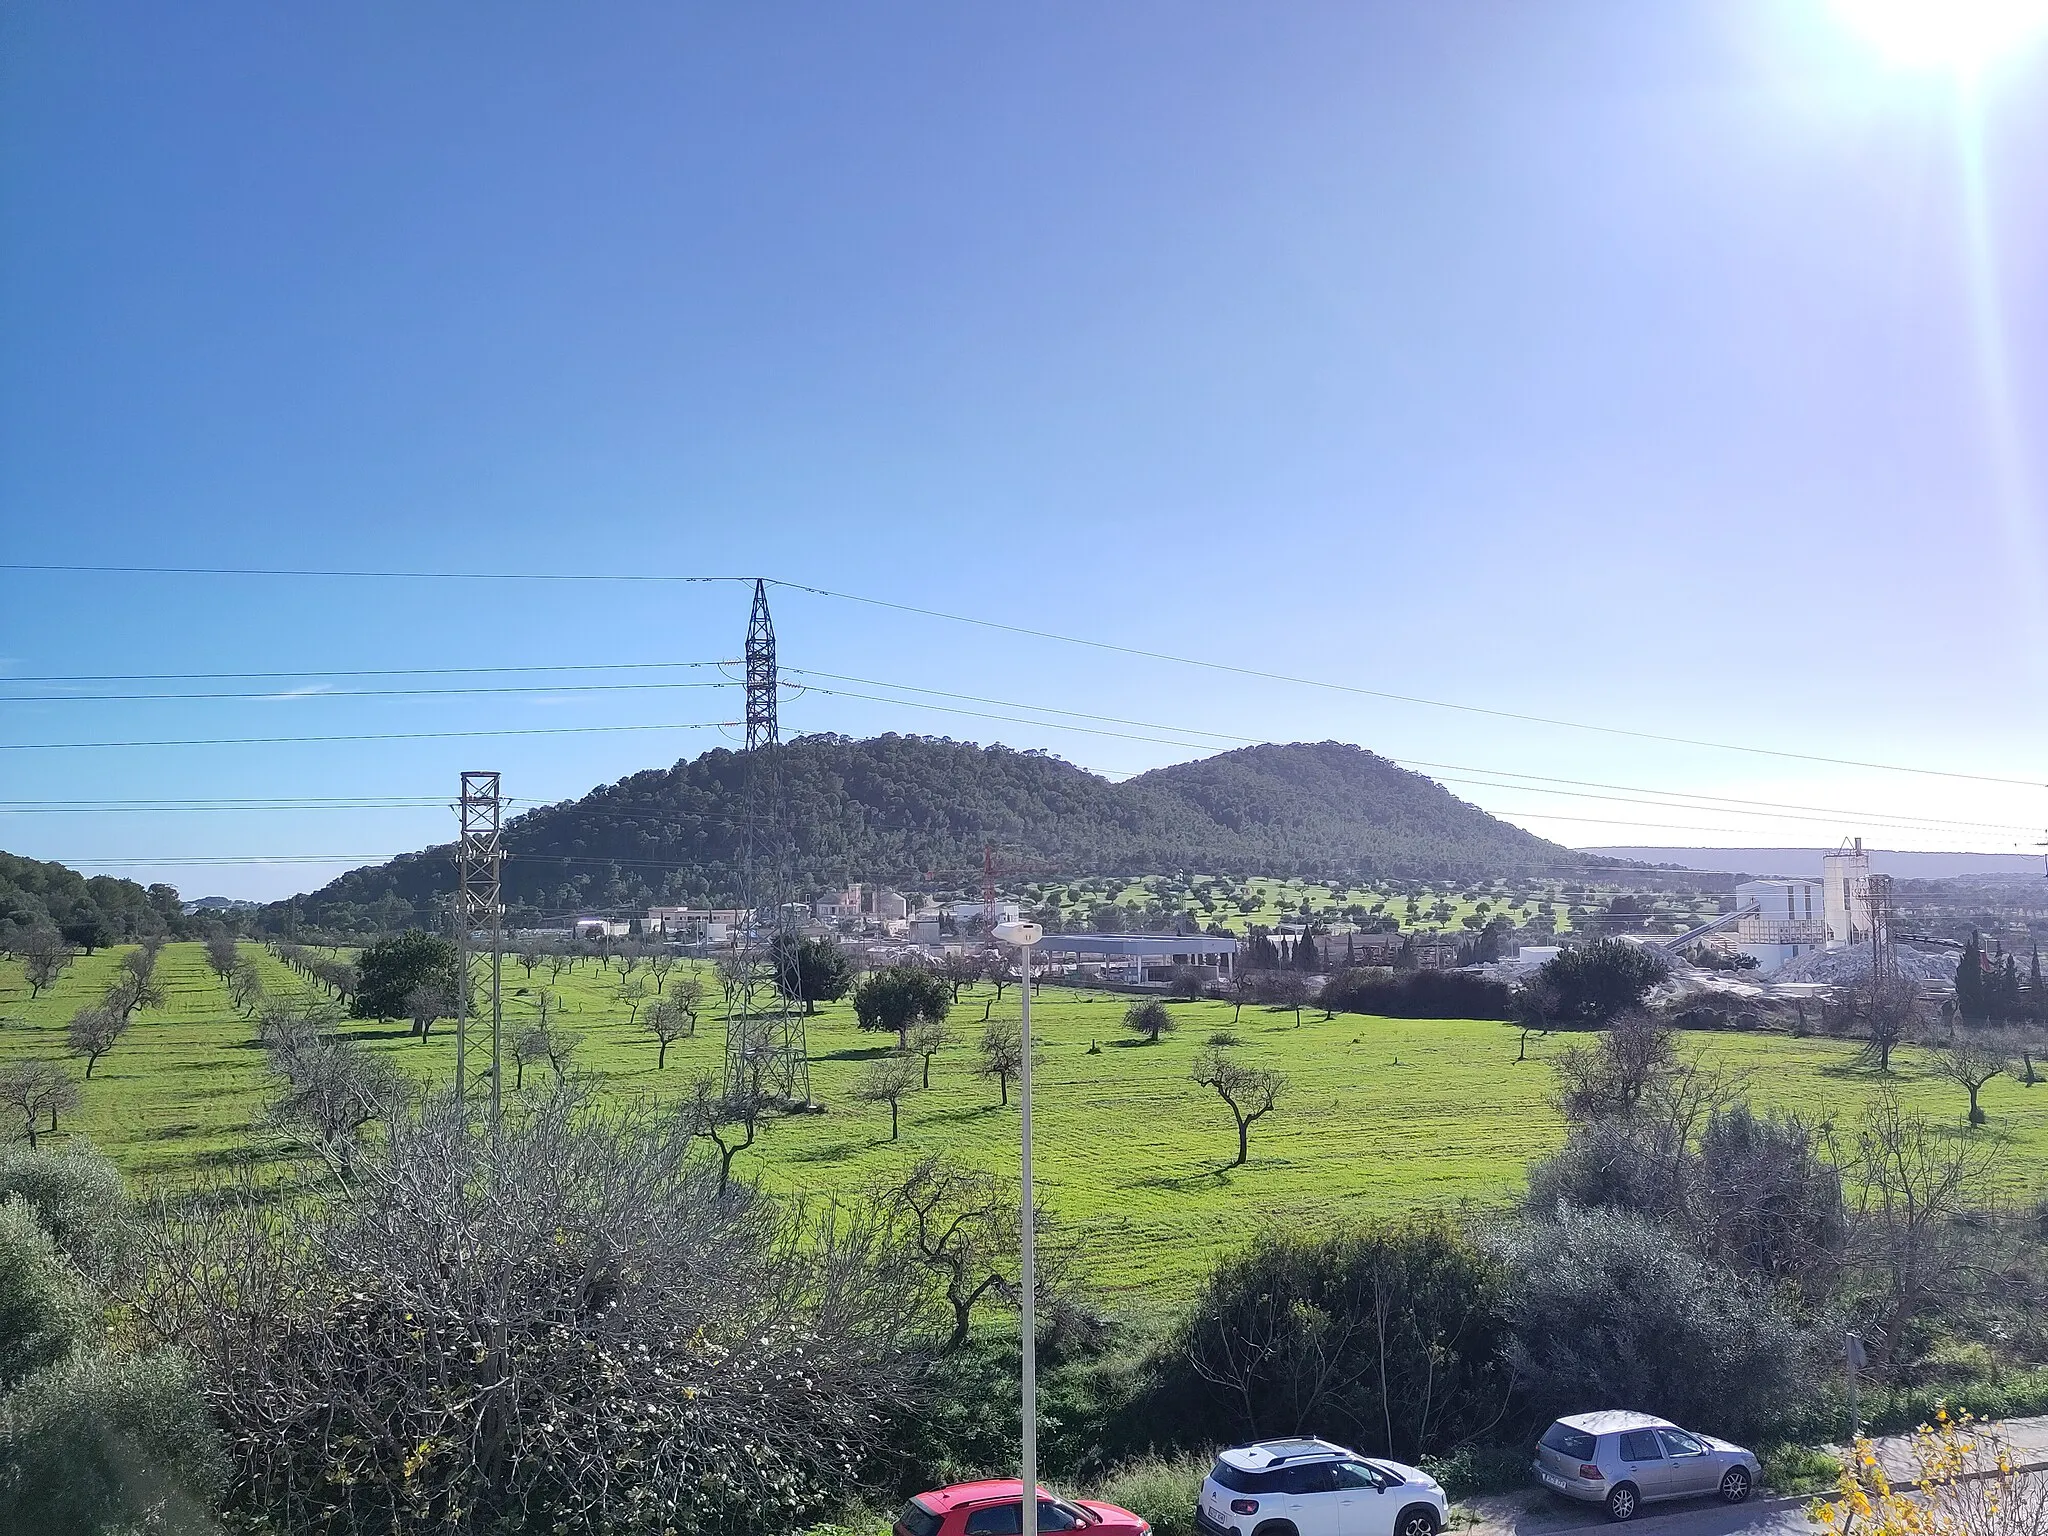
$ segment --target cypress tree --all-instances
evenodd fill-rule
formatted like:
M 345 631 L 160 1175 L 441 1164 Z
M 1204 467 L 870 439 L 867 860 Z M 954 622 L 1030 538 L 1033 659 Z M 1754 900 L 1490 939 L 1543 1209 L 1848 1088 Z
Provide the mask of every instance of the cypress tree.
M 1984 993 L 1981 945 L 1977 933 L 1973 930 L 1965 946 L 1958 964 L 1955 980 L 1955 1000 L 1958 1012 L 1964 1019 L 1980 1019 L 1984 1017 Z
M 1319 954 L 1313 939 L 1309 934 L 1304 933 L 1296 946 L 1295 958 L 1297 967 L 1304 972 L 1317 972 L 1320 968 Z
M 2027 1014 L 2038 1022 L 2048 1015 L 2044 1013 L 2042 990 L 2042 974 L 2038 943 L 2032 946 L 2029 980 L 2027 994 Z

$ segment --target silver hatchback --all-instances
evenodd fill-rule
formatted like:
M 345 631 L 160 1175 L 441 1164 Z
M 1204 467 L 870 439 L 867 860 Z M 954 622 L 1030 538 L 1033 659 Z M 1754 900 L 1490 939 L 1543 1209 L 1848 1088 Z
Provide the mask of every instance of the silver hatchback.
M 1540 1438 L 1533 1469 L 1543 1485 L 1567 1497 L 1603 1505 L 1610 1519 L 1627 1522 L 1647 1503 L 1713 1494 L 1734 1505 L 1749 1499 L 1761 1469 L 1753 1452 L 1724 1440 L 1686 1430 L 1663 1419 L 1637 1412 L 1605 1411 L 1566 1416 L 1555 1421 Z

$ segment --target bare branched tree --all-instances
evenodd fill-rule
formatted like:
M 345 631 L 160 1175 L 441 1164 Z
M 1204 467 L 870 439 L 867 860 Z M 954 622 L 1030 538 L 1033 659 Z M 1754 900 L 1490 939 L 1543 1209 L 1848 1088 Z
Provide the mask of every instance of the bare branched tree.
M 45 928 L 33 928 L 17 942 L 17 951 L 23 962 L 25 979 L 30 987 L 32 999 L 56 981 L 70 965 L 76 953 L 56 931 Z
M 696 1079 L 679 1117 L 686 1135 L 710 1141 L 717 1154 L 717 1191 L 723 1197 L 732 1185 L 732 1166 L 739 1155 L 754 1145 L 769 1104 L 762 1080 L 762 1065 L 758 1064 L 729 1092 L 707 1076 Z
M 1192 1081 L 1215 1091 L 1234 1116 L 1237 1132 L 1237 1155 L 1231 1167 L 1243 1166 L 1248 1160 L 1248 1138 L 1251 1125 L 1275 1109 L 1278 1097 L 1288 1083 L 1284 1075 L 1276 1070 L 1255 1067 L 1220 1050 L 1205 1049 L 1197 1054 L 1191 1075 Z
M 268 1108 L 271 1124 L 315 1151 L 342 1175 L 351 1174 L 357 1165 L 361 1133 L 374 1122 L 387 1121 L 405 1105 L 407 1081 L 386 1059 L 341 1036 L 299 1028 L 272 1045 L 269 1058 L 284 1082 Z
M 1933 1050 L 1931 1066 L 1935 1074 L 1962 1087 L 1969 1096 L 1967 1119 L 1970 1125 L 1983 1125 L 1987 1118 L 1979 1102 L 1980 1091 L 1987 1083 L 2011 1069 L 2015 1056 L 2009 1036 L 1967 1027 Z
M 891 1186 L 877 1195 L 877 1203 L 901 1213 L 901 1240 L 919 1265 L 936 1280 L 947 1321 L 938 1349 L 941 1354 L 956 1352 L 970 1339 L 975 1309 L 990 1300 L 1014 1305 L 1021 1293 L 1017 1269 L 1020 1220 L 1015 1189 L 983 1171 L 961 1167 L 936 1154 L 919 1159 Z M 1035 1211 L 1041 1234 L 1036 1290 L 1045 1317 L 1056 1317 L 1074 1307 L 1074 1248 L 1062 1239 L 1044 1208 Z
M 622 981 L 615 993 L 616 1000 L 627 1005 L 629 1010 L 629 1027 L 637 1024 L 639 1010 L 649 994 L 645 978 L 631 978 Z
M 664 946 L 655 948 L 648 957 L 648 968 L 654 980 L 657 996 L 664 991 L 668 977 L 675 968 L 677 961 L 676 955 Z
M 1023 1060 L 1023 1045 L 1020 1026 L 1015 1020 L 993 1020 L 983 1029 L 978 1044 L 978 1058 L 975 1070 L 977 1076 L 998 1081 L 1001 1105 L 1008 1106 L 1008 1084 L 1020 1072 Z
M 1952 1279 L 1961 1260 L 1954 1229 L 1957 1218 L 1992 1201 L 2000 1158 L 1997 1144 L 1985 1138 L 1947 1135 L 1907 1112 L 1888 1084 L 1872 1099 L 1845 1163 L 1855 1212 L 1857 1237 L 1867 1261 L 1884 1277 L 1886 1289 L 1882 1348 L 1887 1358 L 1896 1358 L 1906 1327 Z
M 944 1020 L 923 1019 L 908 1031 L 907 1051 L 921 1060 L 921 1088 L 929 1089 L 932 1058 L 953 1042 L 954 1036 Z
M 456 1009 L 455 1001 L 443 985 L 433 982 L 424 982 L 409 989 L 404 1000 L 405 1011 L 411 1021 L 413 1035 L 423 1040 L 429 1037 L 433 1023 L 438 1019 L 452 1018 Z
M 645 1026 L 658 1042 L 657 1070 L 665 1068 L 666 1052 L 670 1044 L 693 1030 L 694 1020 L 687 1015 L 673 997 L 659 997 L 648 1006 L 644 1021 Z
M 1913 1038 L 1925 1025 L 1925 1009 L 1916 981 L 1904 978 L 1885 979 L 1875 975 L 1852 990 L 1845 1002 L 1853 1024 L 1867 1039 L 1860 1059 L 1880 1073 L 1890 1073 L 1892 1052 L 1901 1044 Z
M 90 1080 L 98 1061 L 112 1050 L 129 1028 L 129 1021 L 114 1009 L 103 1005 L 79 1010 L 70 1020 L 67 1030 L 67 1043 L 72 1053 L 86 1058 L 85 1077 Z
M 916 1089 L 918 1080 L 916 1065 L 910 1056 L 900 1053 L 892 1053 L 868 1063 L 852 1088 L 851 1095 L 857 1102 L 887 1104 L 891 1121 L 890 1141 L 898 1140 L 900 1107 L 903 1098 Z
M 55 1062 L 31 1059 L 12 1062 L 0 1068 L 0 1105 L 13 1117 L 18 1117 L 21 1132 L 34 1150 L 40 1134 L 57 1132 L 60 1114 L 77 1107 L 83 1097 L 77 1081 Z M 48 1126 L 40 1123 L 47 1116 Z

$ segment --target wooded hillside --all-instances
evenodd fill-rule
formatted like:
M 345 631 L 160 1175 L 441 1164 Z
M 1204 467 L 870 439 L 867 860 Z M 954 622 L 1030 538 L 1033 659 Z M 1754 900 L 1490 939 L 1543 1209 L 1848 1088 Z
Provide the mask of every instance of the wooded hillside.
M 781 748 L 779 792 L 796 840 L 786 884 L 798 898 L 856 878 L 926 887 L 978 884 L 983 844 L 993 842 L 1006 862 L 1044 876 L 1185 870 L 1235 873 L 1460 876 L 1576 867 L 1572 853 L 1489 816 L 1425 778 L 1355 746 L 1333 743 L 1256 746 L 1154 771 L 1117 784 L 1043 753 L 894 734 L 863 740 L 827 735 L 800 738 Z M 721 747 L 668 769 L 643 772 L 508 823 L 505 885 L 514 920 L 654 902 L 725 905 L 740 899 L 749 852 L 747 781 L 755 766 L 745 755 Z M 453 884 L 450 850 L 446 845 L 347 874 L 319 891 L 264 910 L 262 923 L 362 931 L 427 920 Z M 764 827 L 752 840 L 755 859 L 766 862 L 774 845 Z

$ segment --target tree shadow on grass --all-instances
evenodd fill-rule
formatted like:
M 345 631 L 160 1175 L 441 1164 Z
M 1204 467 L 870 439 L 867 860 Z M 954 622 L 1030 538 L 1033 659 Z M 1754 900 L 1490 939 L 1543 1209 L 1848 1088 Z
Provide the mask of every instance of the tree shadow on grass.
M 869 1144 L 851 1140 L 842 1140 L 794 1151 L 788 1154 L 785 1160 L 792 1163 L 827 1163 L 840 1161 L 867 1149 Z
M 882 1045 L 878 1046 L 849 1048 L 820 1054 L 811 1059 L 822 1061 L 841 1061 L 862 1062 L 884 1058 L 894 1054 L 894 1046 Z
M 922 1125 L 965 1122 L 975 1120 L 1005 1109 L 1000 1103 L 992 1102 L 986 1104 L 963 1108 L 938 1111 L 920 1118 L 918 1123 Z
M 1179 1176 L 1157 1175 L 1135 1181 L 1128 1187 L 1183 1192 L 1231 1186 L 1235 1181 L 1233 1176 L 1240 1170 L 1234 1166 L 1222 1165 L 1198 1172 Z

